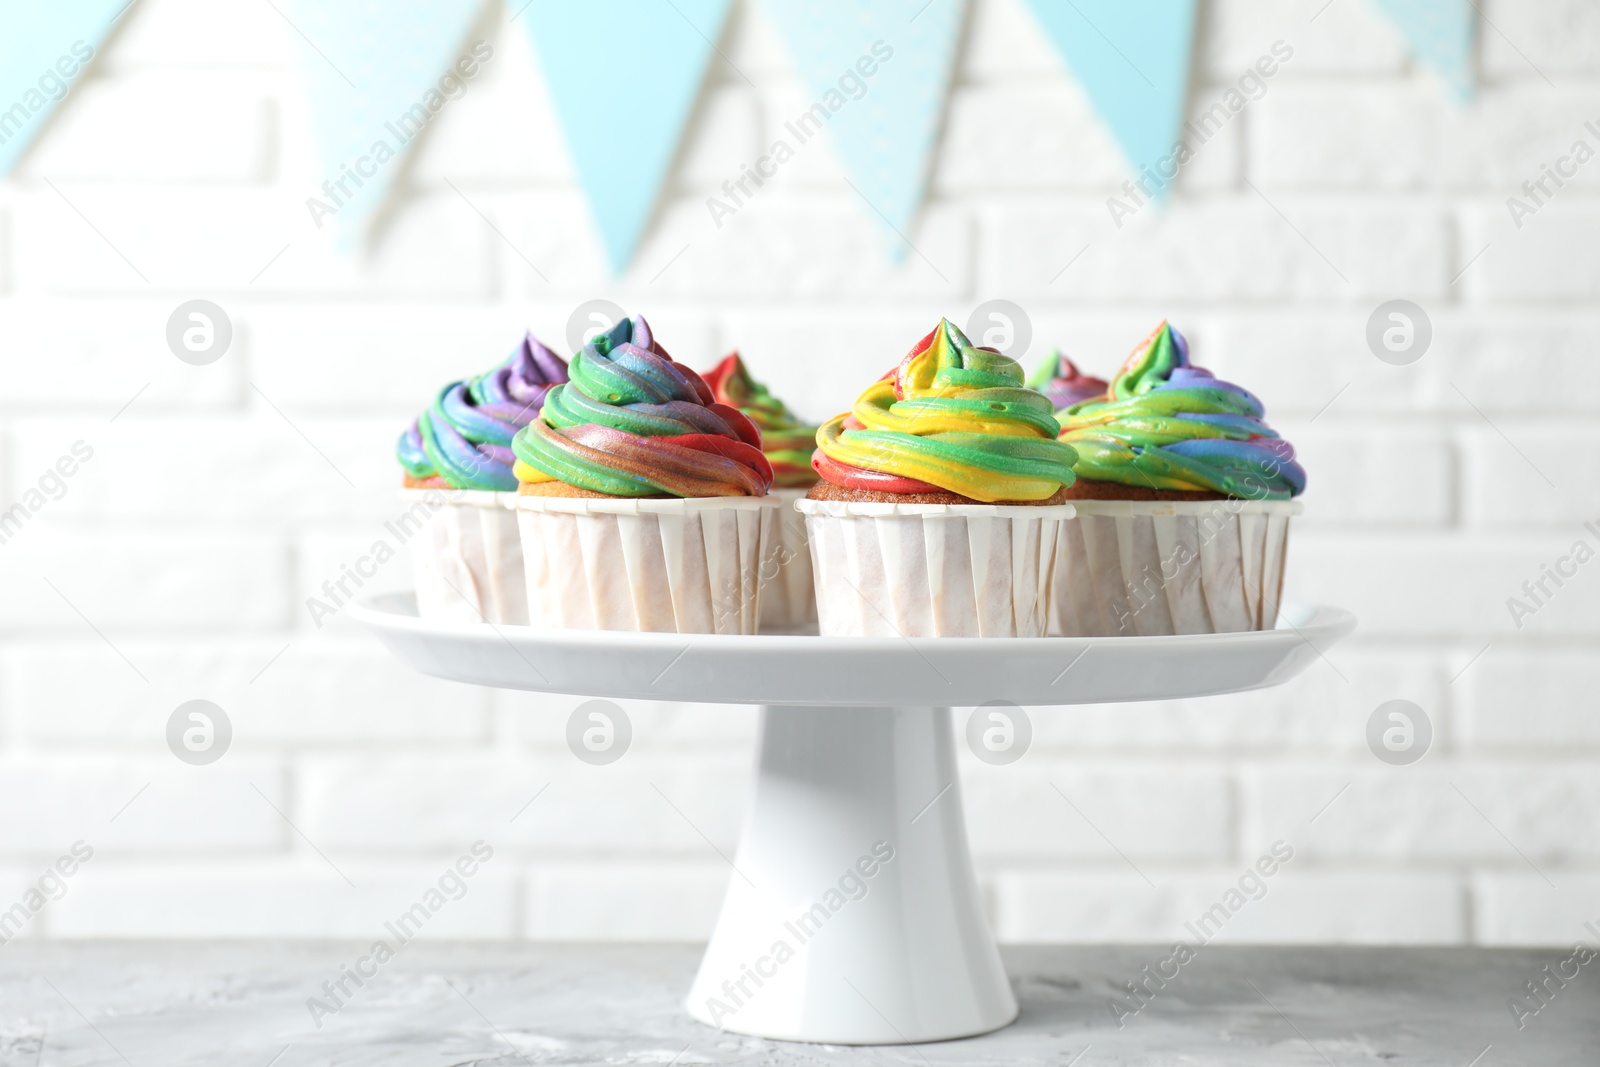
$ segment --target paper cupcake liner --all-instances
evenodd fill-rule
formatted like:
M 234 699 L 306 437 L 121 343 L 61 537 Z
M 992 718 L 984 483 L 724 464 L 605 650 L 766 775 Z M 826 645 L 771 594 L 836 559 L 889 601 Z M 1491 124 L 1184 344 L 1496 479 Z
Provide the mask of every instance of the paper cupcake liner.
M 771 524 L 759 576 L 762 585 L 759 622 L 762 629 L 789 629 L 801 627 L 817 620 L 817 612 L 812 563 L 805 518 L 795 509 L 795 502 L 805 497 L 806 489 L 774 489 L 770 492 L 781 501 L 781 506 L 762 516 Z
M 780 506 L 776 496 L 679 499 L 642 499 L 518 496 L 513 500 L 525 561 L 530 625 L 552 628 L 697 633 L 755 634 L 757 627 L 765 535 L 773 528 L 767 516 Z
M 506 509 L 504 498 L 512 494 L 487 491 L 428 489 L 404 489 L 401 496 L 408 501 L 438 508 L 414 543 L 413 556 L 417 605 L 420 616 L 450 621 L 525 625 L 528 621 L 526 582 L 515 517 Z
M 1281 594 L 1290 518 L 1303 509 L 1296 501 L 1225 501 L 1075 501 L 1076 517 L 1061 524 L 1050 598 L 1048 636 L 1132 636 L 1237 632 L 1275 628 Z
M 797 505 L 806 518 L 815 577 L 820 633 L 827 636 L 981 637 L 1031 637 L 1044 635 L 1049 584 L 1061 524 L 1074 514 L 1072 505 L 947 505 L 805 500 Z

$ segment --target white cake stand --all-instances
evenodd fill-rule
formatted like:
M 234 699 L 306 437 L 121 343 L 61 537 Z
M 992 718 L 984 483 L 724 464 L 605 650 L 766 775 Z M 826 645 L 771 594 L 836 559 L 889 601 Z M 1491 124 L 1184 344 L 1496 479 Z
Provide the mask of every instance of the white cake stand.
M 1337 609 L 1289 605 L 1279 630 L 1219 635 L 1083 639 L 848 639 L 795 635 L 729 636 L 545 630 L 423 621 L 408 594 L 375 597 L 351 610 L 402 661 L 427 674 L 478 685 L 578 695 L 762 706 L 759 770 L 724 905 L 686 1005 L 691 1016 L 727 1030 L 770 1038 L 840 1044 L 916 1043 L 975 1035 L 1002 1027 L 1015 1019 L 1018 1008 L 982 911 L 966 839 L 950 709 L 1001 701 L 1026 706 L 1157 700 L 1237 692 L 1277 685 L 1298 673 L 1354 627 L 1354 617 Z

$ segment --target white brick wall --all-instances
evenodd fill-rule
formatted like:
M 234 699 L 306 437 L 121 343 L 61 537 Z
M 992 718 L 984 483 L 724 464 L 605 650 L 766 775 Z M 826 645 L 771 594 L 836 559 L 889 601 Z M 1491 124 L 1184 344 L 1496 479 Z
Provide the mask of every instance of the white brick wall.
M 819 417 L 838 409 L 936 319 L 1002 296 L 1026 306 L 1039 351 L 1056 343 L 1104 373 L 1164 314 L 1188 328 L 1203 362 L 1255 389 L 1306 458 L 1313 484 L 1290 564 L 1295 595 L 1344 604 L 1363 616 L 1360 633 L 1289 686 L 1235 698 L 1036 712 L 1034 751 L 1009 769 L 963 762 L 972 844 L 1003 939 L 1169 940 L 1280 836 L 1297 857 L 1222 936 L 1253 941 L 1566 942 L 1600 914 L 1600 567 L 1587 568 L 1519 631 L 1503 603 L 1597 519 L 1600 162 L 1516 231 L 1503 201 L 1600 116 L 1600 21 L 1586 0 L 1490 1 L 1478 101 L 1458 107 L 1365 1 L 1259 0 L 1202 3 L 1193 109 L 1202 110 L 1279 37 L 1296 56 L 1187 169 L 1169 205 L 1112 227 L 1103 204 L 1127 173 L 1091 106 L 1017 0 L 976 0 L 924 212 L 902 264 L 823 142 L 812 143 L 720 231 L 703 203 L 807 98 L 757 0 L 737 4 L 717 61 L 653 226 L 624 278 L 610 280 L 527 43 L 501 25 L 494 61 L 428 133 L 406 170 L 391 219 L 367 256 L 342 257 L 309 222 L 302 203 L 320 181 L 290 30 L 254 0 L 141 0 L 0 195 L 0 503 L 8 506 L 79 438 L 96 454 L 0 557 L 0 907 L 80 838 L 96 853 L 26 936 L 366 936 L 480 836 L 497 854 L 427 936 L 690 939 L 709 930 L 727 872 L 699 833 L 730 849 L 749 786 L 752 710 L 633 704 L 634 750 L 611 768 L 579 764 L 561 740 L 573 699 L 470 690 L 407 674 L 341 616 L 317 629 L 302 603 L 370 543 L 395 508 L 392 439 L 441 380 L 488 366 L 527 325 L 559 348 L 573 307 L 598 296 L 647 312 L 678 356 L 705 365 L 733 344 L 797 407 Z M 195 296 L 221 302 L 236 325 L 232 352 L 208 368 L 180 364 L 164 347 L 166 316 Z M 1377 704 L 1399 696 L 1428 710 L 1436 746 L 1419 766 L 1389 768 L 1366 751 L 1364 724 Z M 1410 368 L 1379 364 L 1362 339 L 1371 309 L 1401 296 L 1424 304 L 1436 328 L 1432 351 Z M 213 767 L 183 766 L 163 742 L 171 709 L 193 697 L 217 701 L 233 718 L 234 747 Z M 405 585 L 405 559 L 389 563 L 376 584 Z M 1140 867 L 1132 871 L 1083 816 Z

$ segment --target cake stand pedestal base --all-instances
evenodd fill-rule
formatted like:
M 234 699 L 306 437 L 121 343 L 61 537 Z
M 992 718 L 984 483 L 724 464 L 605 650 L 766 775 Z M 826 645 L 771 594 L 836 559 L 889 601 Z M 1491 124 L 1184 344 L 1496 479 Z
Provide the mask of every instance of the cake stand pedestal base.
M 975 1035 L 1002 1027 L 1015 1019 L 1018 1008 L 982 911 L 967 845 L 950 710 L 946 708 L 763 706 L 758 776 L 722 912 L 687 1002 L 691 1016 L 722 1029 L 770 1038 L 838 1044 L 915 1043 Z
M 586 696 L 763 707 L 759 772 L 720 919 L 687 1003 L 693 1017 L 726 1030 L 771 1038 L 842 1044 L 900 1044 L 972 1036 L 1002 1027 L 1016 1017 L 1016 1003 L 980 907 L 966 840 L 949 708 L 1004 701 L 1028 707 L 1176 699 L 1239 692 L 1280 684 L 1309 667 L 1356 624 L 1348 613 L 1325 606 L 1286 604 L 1278 630 L 1190 636 L 1107 638 L 924 639 L 545 630 L 419 618 L 410 594 L 380 594 L 349 608 L 404 662 L 429 675 L 480 685 Z

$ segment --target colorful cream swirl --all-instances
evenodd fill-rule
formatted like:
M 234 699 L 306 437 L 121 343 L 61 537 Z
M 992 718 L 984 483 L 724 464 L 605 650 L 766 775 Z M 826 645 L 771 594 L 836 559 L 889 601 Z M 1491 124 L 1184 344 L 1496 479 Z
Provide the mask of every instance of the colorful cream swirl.
M 1025 387 L 1023 371 L 1015 361 L 991 349 L 976 347 L 951 322 L 944 320 L 912 349 L 897 367 L 860 394 L 851 413 L 834 418 L 819 429 L 813 463 L 821 477 L 840 487 L 903 494 L 946 491 L 984 502 L 1045 500 L 1073 481 L 1074 450 L 1056 440 L 1059 428 L 1048 397 Z
M 773 468 L 774 486 L 782 488 L 806 488 L 816 483 L 817 476 L 810 463 L 816 444 L 817 426 L 803 423 L 761 383 L 751 377 L 736 350 L 703 376 L 717 402 L 736 408 L 752 420 L 760 430 L 763 450 Z
M 566 363 L 529 333 L 505 361 L 479 378 L 451 383 L 442 389 L 432 404 L 400 438 L 396 452 L 410 484 L 421 487 L 508 491 L 517 489 L 511 446 L 514 435 L 535 418 L 552 387 L 567 380 Z
M 1058 412 L 1081 402 L 1106 397 L 1109 385 L 1106 380 L 1081 373 L 1072 361 L 1057 349 L 1038 366 L 1027 382 L 1028 386 L 1047 395 Z
M 1078 404 L 1062 414 L 1063 439 L 1078 452 L 1077 473 L 1082 478 L 1158 490 L 1209 491 L 1240 499 L 1285 499 L 1303 492 L 1307 478 L 1291 446 L 1262 421 L 1262 403 L 1246 390 L 1189 364 L 1188 343 L 1164 321 L 1131 355 L 1113 379 L 1109 399 Z
M 517 434 L 512 444 L 517 479 L 528 484 L 556 481 L 593 492 L 622 497 L 671 496 L 680 497 L 765 496 L 773 481 L 772 467 L 761 450 L 761 434 L 753 422 L 735 408 L 718 402 L 700 375 L 675 361 L 655 342 L 643 317 L 634 317 L 597 336 L 571 359 L 569 383 L 551 390 L 540 416 Z

